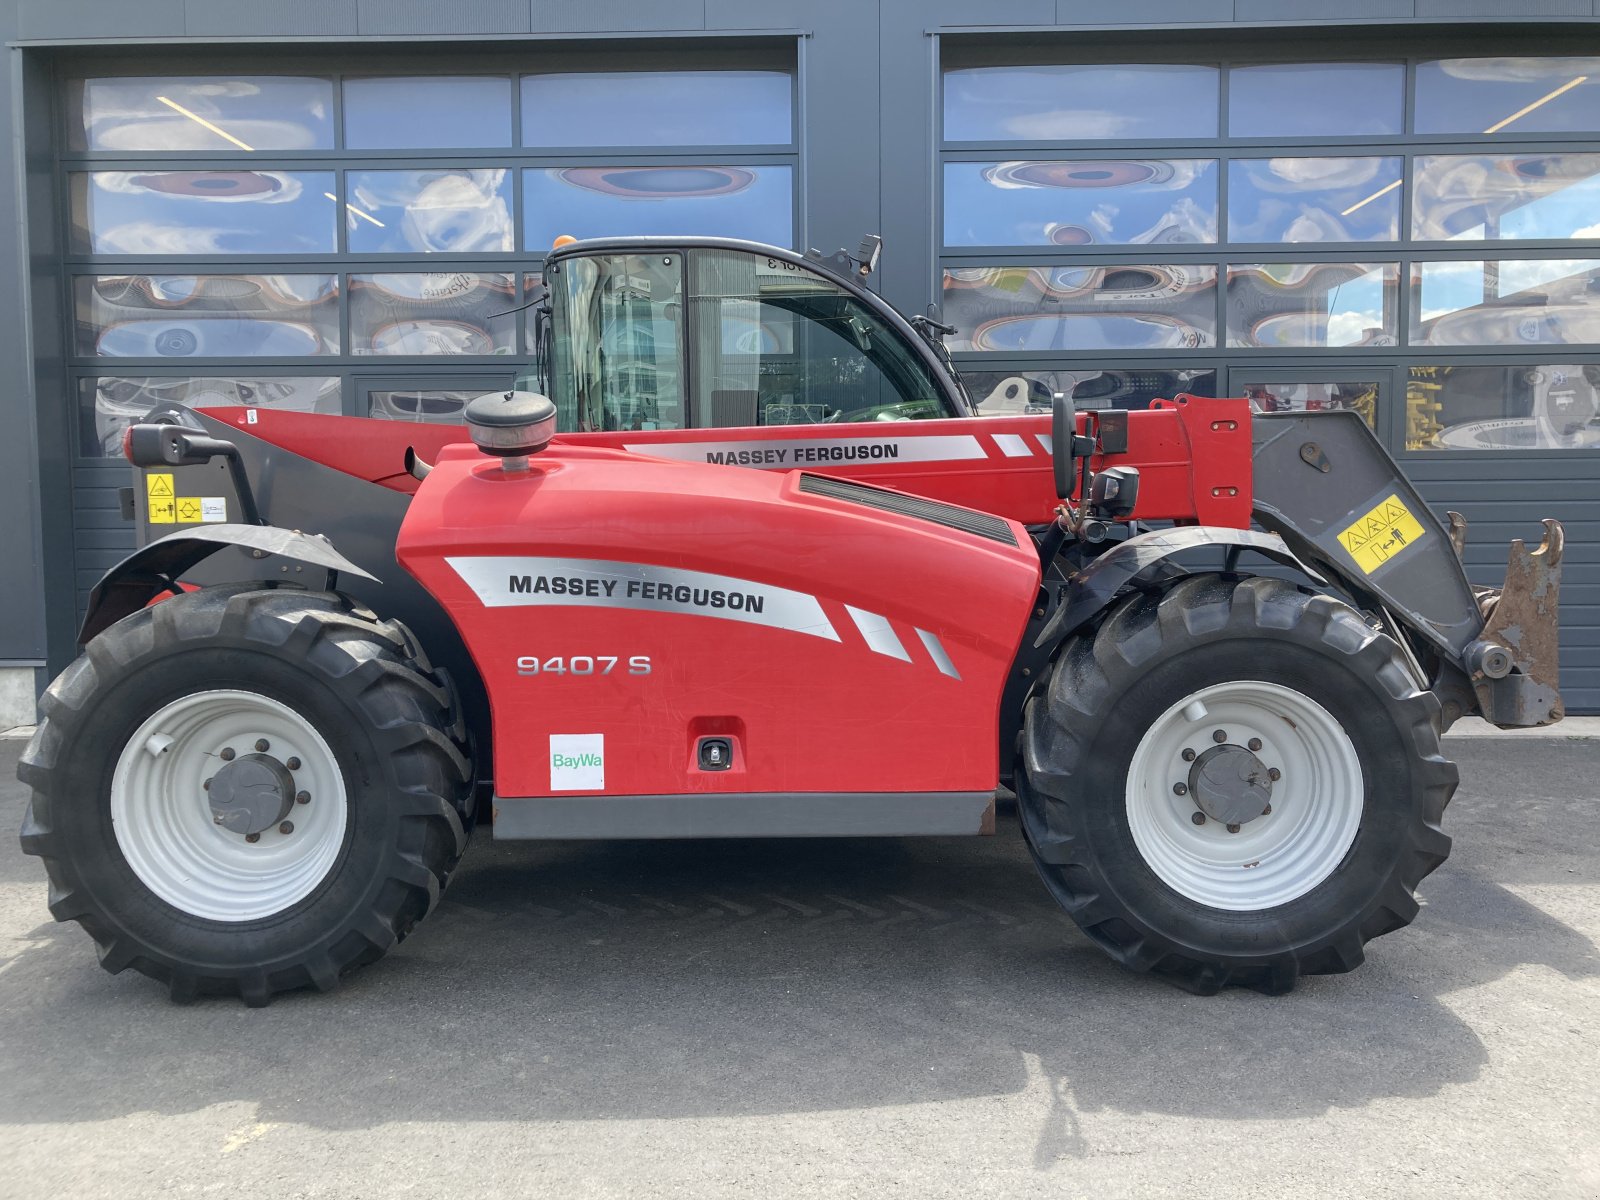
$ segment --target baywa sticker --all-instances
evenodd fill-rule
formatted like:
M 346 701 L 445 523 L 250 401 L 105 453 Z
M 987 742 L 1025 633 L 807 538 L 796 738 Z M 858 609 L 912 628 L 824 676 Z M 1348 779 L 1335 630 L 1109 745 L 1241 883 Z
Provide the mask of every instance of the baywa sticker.
M 604 734 L 553 734 L 549 736 L 551 770 L 550 775 L 550 787 L 552 791 L 599 790 L 605 788 L 604 769 Z
M 759 582 L 688 570 L 605 560 L 520 556 L 461 557 L 446 560 L 486 607 L 547 606 L 582 606 L 698 615 L 799 632 L 837 642 L 841 639 L 815 596 Z
M 1355 521 L 1340 533 L 1340 542 L 1363 572 L 1369 575 L 1393 560 L 1425 537 L 1424 528 L 1396 495 L 1392 494 Z

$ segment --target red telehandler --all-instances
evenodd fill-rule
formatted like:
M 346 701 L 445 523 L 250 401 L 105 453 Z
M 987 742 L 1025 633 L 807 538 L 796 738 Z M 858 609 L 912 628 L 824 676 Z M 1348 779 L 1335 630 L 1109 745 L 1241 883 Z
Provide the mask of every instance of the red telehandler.
M 1065 396 L 1045 415 L 979 420 L 931 319 L 906 320 L 862 285 L 874 255 L 822 257 L 721 239 L 630 239 L 575 243 L 547 258 L 542 390 L 480 396 L 452 428 L 240 409 L 159 408 L 126 432 L 142 546 L 95 587 L 81 635 L 85 653 L 51 685 L 19 775 L 33 790 L 22 845 L 46 861 L 52 914 L 84 925 L 109 971 L 132 967 L 168 984 L 175 999 L 230 992 L 255 1005 L 302 985 L 326 989 L 403 938 L 435 906 L 484 811 L 497 839 L 943 835 L 992 833 L 997 786 L 1015 789 L 1025 839 L 1048 889 L 1089 936 L 1118 962 L 1204 993 L 1233 983 L 1281 993 L 1301 975 L 1354 969 L 1367 942 L 1416 916 L 1415 886 L 1449 853 L 1440 820 L 1458 780 L 1439 737 L 1462 714 L 1520 727 L 1560 720 L 1555 634 L 1562 532 L 1551 520 L 1538 550 L 1514 542 L 1504 589 L 1473 588 L 1459 562 L 1465 523 L 1442 526 L 1354 412 L 1256 414 L 1244 400 L 1174 397 L 1138 411 L 1075 412 Z

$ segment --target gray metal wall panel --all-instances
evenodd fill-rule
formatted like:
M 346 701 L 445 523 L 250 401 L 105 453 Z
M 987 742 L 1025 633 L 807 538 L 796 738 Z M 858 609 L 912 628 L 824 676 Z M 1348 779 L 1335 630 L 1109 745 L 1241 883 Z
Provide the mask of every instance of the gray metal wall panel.
M 1462 17 L 1490 18 L 1502 20 L 1514 20 L 1531 17 L 1588 16 L 1594 12 L 1591 0 L 1417 0 L 1417 16 L 1421 18 Z
M 357 0 L 358 29 L 361 35 L 448 35 L 526 33 L 533 29 L 530 0 L 452 0 L 446 5 L 433 0 Z
M 648 4 L 633 0 L 533 0 L 531 13 L 532 29 L 536 32 L 564 33 L 692 30 L 706 28 L 704 0 L 652 0 Z
M 1056 21 L 1065 25 L 1105 25 L 1162 24 L 1185 25 L 1233 21 L 1233 0 L 1120 0 L 1110 8 L 1101 0 L 1058 0 Z
M 1415 16 L 1416 0 L 1342 0 L 1337 4 L 1325 3 L 1321 0 L 1235 0 L 1233 19 L 1240 22 L 1327 21 L 1334 18 L 1356 20 L 1406 19 Z
M 22 0 L 16 5 L 20 24 L 14 36 L 26 39 L 92 39 L 138 37 L 176 37 L 185 33 L 185 0 L 118 0 L 112 4 L 104 0 Z
M 356 34 L 358 29 L 356 0 L 271 0 L 270 4 L 258 0 L 187 0 L 184 33 L 191 37 L 301 37 L 321 35 Z

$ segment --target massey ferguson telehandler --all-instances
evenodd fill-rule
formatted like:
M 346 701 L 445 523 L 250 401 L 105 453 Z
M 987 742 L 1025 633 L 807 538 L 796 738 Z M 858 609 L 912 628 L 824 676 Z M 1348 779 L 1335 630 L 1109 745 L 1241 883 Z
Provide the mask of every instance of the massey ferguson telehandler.
M 1441 751 L 1441 732 L 1469 712 L 1506 727 L 1559 721 L 1556 641 L 1561 527 L 1550 520 L 1538 550 L 1513 542 L 1504 589 L 1473 588 L 1460 563 L 1464 521 L 1443 528 L 1355 412 L 1255 414 L 1245 400 L 1175 397 L 1139 411 L 1076 412 L 1062 396 L 1051 414 L 978 420 L 931 318 L 905 319 L 863 286 L 876 248 L 825 258 L 730 240 L 637 238 L 575 243 L 547 258 L 542 388 L 474 399 L 462 429 L 237 408 L 160 407 L 125 435 L 142 546 L 93 589 L 78 659 L 49 688 L 19 775 L 33 790 L 22 846 L 46 861 L 53 916 L 82 923 L 109 971 L 131 967 L 168 984 L 175 999 L 230 992 L 257 1006 L 285 988 L 328 988 L 405 937 L 438 901 L 485 807 L 496 838 L 816 837 L 990 834 L 998 786 L 1014 789 L 1027 846 L 1052 896 L 1117 961 L 1204 994 L 1234 984 L 1283 993 L 1302 975 L 1354 969 L 1367 942 L 1416 916 L 1415 888 L 1451 848 L 1439 824 L 1459 776 Z

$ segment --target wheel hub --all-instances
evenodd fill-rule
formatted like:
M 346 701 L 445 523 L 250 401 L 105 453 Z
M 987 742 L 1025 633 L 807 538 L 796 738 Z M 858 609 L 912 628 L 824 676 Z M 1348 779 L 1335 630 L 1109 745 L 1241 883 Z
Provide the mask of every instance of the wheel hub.
M 267 754 L 253 753 L 228 761 L 212 778 L 207 789 L 207 797 L 214 822 L 230 832 L 246 836 L 257 835 L 277 825 L 288 817 L 295 804 L 295 783 L 284 764 Z
M 1235 744 L 1220 744 L 1200 753 L 1189 768 L 1188 791 L 1198 809 L 1211 819 L 1227 825 L 1243 825 L 1264 815 L 1271 803 L 1272 785 L 1267 766 L 1249 749 Z

